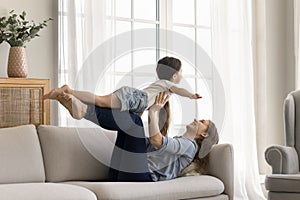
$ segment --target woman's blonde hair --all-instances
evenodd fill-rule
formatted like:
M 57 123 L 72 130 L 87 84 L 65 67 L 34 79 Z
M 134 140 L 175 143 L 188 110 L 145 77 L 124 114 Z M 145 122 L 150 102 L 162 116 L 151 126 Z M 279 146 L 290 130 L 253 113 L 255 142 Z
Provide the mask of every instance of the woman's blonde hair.
M 198 155 L 200 150 L 203 139 L 201 138 L 195 139 L 196 142 L 198 147 L 197 151 L 193 160 L 187 167 L 183 169 L 179 176 L 190 176 L 203 175 L 207 174 L 208 171 L 209 155 L 207 155 L 203 158 L 200 159 Z M 207 131 L 206 129 L 205 133 Z
M 199 150 L 200 150 L 203 139 L 202 138 L 199 138 L 195 139 L 195 140 L 198 146 L 198 148 L 194 158 L 192 162 L 194 162 L 196 165 L 196 170 L 195 168 L 196 172 L 197 172 L 201 174 L 207 174 L 208 168 L 209 158 L 209 154 L 205 156 L 206 157 L 200 159 L 198 156 Z
M 165 106 L 164 104 L 164 109 L 161 109 L 159 115 L 159 127 L 161 127 L 160 130 L 163 136 L 167 136 L 168 135 L 168 131 L 170 124 L 171 120 L 170 113 L 170 106 L 169 102 L 166 102 Z

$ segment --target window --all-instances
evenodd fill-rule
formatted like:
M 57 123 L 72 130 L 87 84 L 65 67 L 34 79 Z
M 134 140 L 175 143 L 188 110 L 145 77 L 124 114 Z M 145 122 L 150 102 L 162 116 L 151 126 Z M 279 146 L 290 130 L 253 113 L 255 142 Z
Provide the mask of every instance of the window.
M 105 2 L 105 15 L 104 19 L 106 26 L 110 28 L 111 36 L 115 36 L 126 32 L 130 34 L 130 41 L 121 41 L 115 40 L 114 45 L 116 50 L 122 45 L 126 45 L 129 49 L 127 53 L 118 57 L 114 56 L 115 60 L 111 63 L 105 76 L 98 84 L 96 91 L 100 94 L 106 94 L 124 85 L 140 88 L 144 87 L 156 80 L 156 64 L 157 60 L 167 55 L 177 57 L 182 61 L 183 69 L 183 78 L 181 86 L 201 94 L 204 98 L 196 101 L 174 95 L 171 97 L 171 112 L 177 116 L 172 118 L 171 136 L 181 133 L 187 123 L 191 122 L 192 117 L 204 119 L 211 118 L 212 112 L 212 100 L 211 93 L 208 86 L 213 84 L 212 75 L 213 71 L 211 66 L 205 67 L 205 71 L 199 71 L 190 63 L 195 63 L 196 66 L 200 64 L 199 60 L 190 61 L 175 52 L 160 49 L 160 40 L 159 29 L 163 29 L 172 30 L 182 34 L 194 42 L 194 46 L 190 49 L 191 53 L 196 55 L 197 45 L 201 46 L 210 57 L 211 53 L 211 29 L 210 0 L 170 0 L 166 1 L 160 0 L 111 0 Z M 157 29 L 156 42 L 156 47 L 152 49 L 135 49 L 133 45 L 135 40 L 134 31 L 143 28 Z M 76 23 L 80 24 L 84 26 L 85 9 L 79 10 L 75 8 L 76 18 Z M 62 3 L 60 3 L 61 19 L 66 17 L 64 13 L 68 12 L 68 8 Z M 77 62 L 81 64 L 85 57 L 77 56 Z M 68 68 L 64 66 L 63 76 L 69 73 Z M 61 29 L 62 33 L 66 32 L 65 28 L 69 25 L 65 24 Z M 146 112 L 143 116 L 143 121 L 148 121 Z M 76 0 L 77 4 L 84 3 L 84 0 Z M 176 45 L 176 41 L 171 41 L 170 45 Z M 60 43 L 69 41 L 61 38 Z M 85 37 L 84 33 L 75 37 Z M 68 55 L 67 51 L 59 53 Z M 59 0 L 66 3 L 69 0 Z M 60 51 L 66 51 L 63 47 Z M 62 37 L 69 37 L 62 34 Z M 184 112 L 188 109 L 188 113 Z
M 109 79 L 114 79 L 112 87 L 114 89 L 125 84 L 129 86 L 140 87 L 155 80 L 155 64 L 158 57 L 156 48 L 151 50 L 135 50 L 133 46 L 134 40 L 134 32 L 131 32 L 131 37 L 130 41 L 115 41 L 115 48 L 118 48 L 120 42 L 127 43 L 126 45 L 130 47 L 128 53 L 116 59 L 111 65 L 112 73 Z M 158 1 L 140 0 L 115 0 L 111 1 L 107 1 L 107 9 L 106 24 L 112 24 L 112 28 L 113 36 L 115 36 L 122 33 L 144 28 L 150 28 L 155 29 L 159 27 L 158 10 Z M 145 70 L 138 69 L 139 67 L 145 65 L 150 66 Z
M 143 28 L 170 29 L 184 35 L 195 42 L 195 45 L 200 45 L 205 50 L 210 57 L 211 53 L 211 39 L 210 0 L 174 0 L 170 1 L 128 0 L 114 0 L 107 3 L 107 23 L 113 23 L 114 35 Z M 207 71 L 201 72 L 195 70 L 195 66 L 191 66 L 191 64 L 179 55 L 174 55 L 170 52 L 165 52 L 159 49 L 159 38 L 156 38 L 158 44 L 156 49 L 148 50 L 140 50 L 136 51 L 134 48 L 127 54 L 117 59 L 112 65 L 112 74 L 106 78 L 113 80 L 112 89 L 118 88 L 123 85 L 127 85 L 135 87 L 141 88 L 153 82 L 156 78 L 155 69 L 157 60 L 166 55 L 178 57 L 182 61 L 184 78 L 181 85 L 186 88 L 200 93 L 204 98 L 197 101 L 182 98 L 182 97 L 173 96 L 171 102 L 172 113 L 176 113 L 176 117 L 173 117 L 171 134 L 174 135 L 181 133 L 187 123 L 191 122 L 190 112 L 194 112 L 195 118 L 211 118 L 212 108 L 212 102 L 210 94 L 207 84 L 213 84 L 212 77 L 212 67 L 207 67 Z M 190 111 L 185 115 L 182 109 L 183 104 Z M 129 46 L 133 44 L 134 36 L 133 34 Z M 142 120 L 147 121 L 147 116 L 145 113 Z M 195 60 L 196 65 L 201 61 Z M 195 55 L 196 47 L 195 47 L 193 52 Z M 111 10 L 112 6 L 116 9 Z M 118 48 L 118 42 L 115 47 Z M 150 66 L 146 68 L 141 66 Z M 175 44 L 176 40 L 171 43 Z
M 169 24 L 172 24 L 171 28 L 172 30 L 184 35 L 195 42 L 195 46 L 190 50 L 192 54 L 196 55 L 197 50 L 196 45 L 199 45 L 211 58 L 211 23 L 210 4 L 211 0 L 172 0 L 172 5 L 167 5 L 167 7 L 172 7 L 170 16 L 172 16 Z M 178 97 L 177 100 L 172 102 L 172 111 L 175 113 L 182 113 L 182 119 L 174 118 L 173 122 L 175 134 L 181 133 L 184 126 L 191 121 L 191 117 L 189 114 L 194 110 L 195 118 L 202 119 L 212 119 L 212 98 L 208 89 L 213 83 L 212 77 L 212 66 L 202 67 L 200 72 L 197 66 L 201 64 L 201 61 L 195 56 L 194 66 L 183 58 L 180 58 L 183 65 L 183 74 L 184 80 L 182 84 L 187 88 L 191 88 L 191 90 L 200 93 L 204 98 L 193 102 L 193 106 L 190 102 L 185 101 L 192 101 L 188 99 L 181 100 L 181 104 L 185 106 L 183 107 L 190 110 L 185 117 L 184 113 L 179 108 L 184 106 L 179 106 Z M 177 41 L 173 41 L 174 46 Z

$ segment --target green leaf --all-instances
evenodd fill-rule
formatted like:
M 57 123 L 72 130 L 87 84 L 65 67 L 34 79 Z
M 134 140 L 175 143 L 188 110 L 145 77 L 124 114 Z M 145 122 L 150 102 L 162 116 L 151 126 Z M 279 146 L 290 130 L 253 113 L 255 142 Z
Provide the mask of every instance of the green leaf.
M 24 20 L 25 20 L 26 12 L 24 10 L 20 16 L 21 19 Z
M 25 19 L 26 15 L 26 12 L 24 11 L 20 14 L 16 14 L 13 10 L 9 12 L 9 16 L 7 18 L 5 17 L 1 17 L 0 20 L 0 43 L 4 42 L 8 42 L 11 46 L 25 46 L 25 43 L 36 37 L 37 37 L 41 36 L 38 34 L 40 30 L 46 27 L 48 22 L 54 19 L 50 18 L 49 18 L 38 23 L 35 23 L 33 20 L 29 21 Z

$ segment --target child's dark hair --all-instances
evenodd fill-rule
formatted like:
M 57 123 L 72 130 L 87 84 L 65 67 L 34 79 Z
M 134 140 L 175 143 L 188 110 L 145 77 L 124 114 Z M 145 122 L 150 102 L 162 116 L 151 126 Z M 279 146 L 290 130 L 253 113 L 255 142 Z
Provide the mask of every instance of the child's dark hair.
M 167 80 L 171 80 L 172 76 L 181 69 L 181 62 L 179 59 L 172 57 L 170 57 L 166 56 L 158 61 L 156 70 L 158 78 L 160 79 Z

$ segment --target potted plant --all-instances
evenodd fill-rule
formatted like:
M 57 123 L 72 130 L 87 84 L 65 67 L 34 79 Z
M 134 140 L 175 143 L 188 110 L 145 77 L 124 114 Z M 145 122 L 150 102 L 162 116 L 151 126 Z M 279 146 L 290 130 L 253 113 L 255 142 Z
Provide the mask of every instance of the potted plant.
M 26 18 L 26 12 L 24 11 L 18 15 L 13 10 L 9 12 L 9 17 L 0 17 L 0 43 L 5 42 L 9 43 L 11 47 L 9 52 L 8 65 L 7 72 L 8 70 L 8 77 L 27 77 L 28 71 L 25 52 L 26 43 L 27 43 L 36 37 L 39 37 L 38 32 L 42 29 L 46 27 L 48 21 L 53 20 L 50 18 L 37 24 L 33 21 L 29 22 Z

